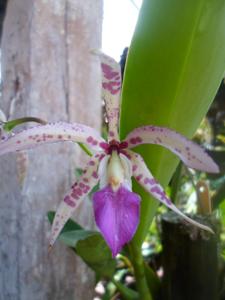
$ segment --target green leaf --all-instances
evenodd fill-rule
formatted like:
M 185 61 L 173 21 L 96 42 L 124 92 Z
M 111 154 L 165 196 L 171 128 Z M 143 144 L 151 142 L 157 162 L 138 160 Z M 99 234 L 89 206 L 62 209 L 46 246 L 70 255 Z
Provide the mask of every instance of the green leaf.
M 87 238 L 96 234 L 96 232 L 95 231 L 91 231 L 82 229 L 83 230 L 77 230 L 62 232 L 62 233 L 59 237 L 60 241 L 61 241 L 68 246 L 76 249 L 77 243 L 82 240 L 86 240 Z
M 4 130 L 8 132 L 12 130 L 15 127 L 22 124 L 29 122 L 33 122 L 38 123 L 44 125 L 47 123 L 47 122 L 39 118 L 33 117 L 26 117 L 22 118 L 16 119 L 9 121 L 5 122 L 3 128 Z
M 122 283 L 114 279 L 111 281 L 114 283 L 118 290 L 121 294 L 123 298 L 123 299 L 130 300 L 138 300 L 139 298 L 138 293 L 135 291 L 122 284 Z
M 78 224 L 71 219 L 69 219 L 66 223 L 62 231 L 61 230 L 61 234 L 63 233 L 72 231 L 77 230 L 82 230 L 83 228 Z M 47 215 L 48 219 L 50 223 L 51 224 L 52 224 L 54 219 L 55 213 L 54 211 L 49 211 Z
M 225 201 L 225 184 L 224 182 L 216 192 L 212 198 L 212 201 L 214 208 L 218 206 L 221 203 Z
M 111 278 L 114 274 L 116 266 L 116 260 L 112 258 L 112 254 L 109 248 L 99 232 L 87 230 L 85 230 L 77 223 L 70 219 L 65 225 L 59 237 L 59 241 L 60 240 L 69 247 L 73 248 L 77 255 L 81 257 L 85 263 L 97 273 L 97 276 L 101 276 Z M 55 212 L 49 212 L 48 215 L 49 222 L 52 224 L 54 218 Z
M 160 285 L 161 285 L 160 281 L 156 274 L 146 262 L 145 263 L 144 267 L 145 269 L 145 274 L 148 286 L 150 291 L 151 291 L 152 295 L 154 295 L 154 299 L 157 299 L 159 294 L 160 289 Z
M 225 199 L 220 205 L 219 207 L 221 216 L 221 220 L 224 226 L 225 226 Z
M 83 151 L 89 156 L 91 157 L 93 154 L 92 153 L 86 145 L 81 143 L 78 143 L 78 144 Z
M 106 243 L 102 237 L 99 233 L 95 233 L 84 240 L 80 240 L 77 244 L 75 250 L 78 255 L 83 259 L 86 264 L 90 267 L 97 273 L 105 277 L 110 278 L 114 275 L 116 266 L 116 260 L 112 258 L 112 254 L 109 248 Z
M 83 173 L 84 170 L 80 168 L 75 168 L 75 173 L 76 179 L 80 179 L 79 178 Z
M 129 52 L 125 73 L 122 95 L 122 105 L 120 135 L 123 139 L 130 130 L 140 126 L 150 124 L 169 127 L 178 131 L 188 137 L 192 136 L 208 109 L 215 95 L 224 74 L 225 66 L 225 0 L 191 0 L 187 1 L 173 0 L 144 0 L 140 13 L 135 32 Z M 167 150 L 154 145 L 145 145 L 135 149 L 142 154 L 150 169 L 163 186 L 167 185 L 179 161 Z M 144 240 L 150 224 L 155 214 L 158 204 L 154 199 L 149 197 L 143 190 L 135 185 L 134 189 L 142 196 L 141 221 L 134 241 L 140 246 Z

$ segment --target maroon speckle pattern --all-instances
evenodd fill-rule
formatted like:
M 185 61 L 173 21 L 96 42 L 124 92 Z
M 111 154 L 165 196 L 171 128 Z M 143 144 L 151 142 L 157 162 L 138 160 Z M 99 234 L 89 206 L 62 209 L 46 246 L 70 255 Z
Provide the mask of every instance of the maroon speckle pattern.
M 99 157 L 99 161 L 101 161 L 105 156 L 106 155 L 102 153 Z
M 101 66 L 104 80 L 103 81 L 102 85 L 103 89 L 108 91 L 113 95 L 114 95 L 120 92 L 121 79 L 120 76 L 119 72 L 113 70 L 113 67 L 108 64 L 104 63 L 102 63 Z
M 138 166 L 137 165 L 133 165 L 132 167 L 132 171 L 135 172 L 138 168 Z
M 92 174 L 92 177 L 96 179 L 98 179 L 98 175 L 96 171 L 95 170 Z
M 117 82 L 104 82 L 102 85 L 103 89 L 107 90 L 113 95 L 114 95 L 120 92 L 120 87 L 116 87 L 119 86 L 115 83 Z
M 76 181 L 71 187 L 72 189 L 76 187 L 78 184 Z
M 108 143 L 101 142 L 99 145 L 103 150 L 104 148 L 105 153 L 110 155 L 112 152 L 113 151 L 117 151 L 117 153 L 122 153 L 126 155 L 127 156 L 123 151 L 124 149 L 128 148 L 128 142 L 124 141 L 120 143 L 121 142 L 114 140 L 112 140 Z
M 142 141 L 141 137 L 134 137 L 130 139 L 130 143 L 134 145 L 137 144 L 141 143 Z
M 93 137 L 91 136 L 90 136 L 87 138 L 87 142 L 90 143 L 94 142 L 93 141 Z
M 217 168 L 213 162 L 208 157 L 206 153 L 201 148 L 185 137 L 181 135 L 175 131 L 164 127 L 159 127 L 151 125 L 149 126 L 144 126 L 133 130 L 127 137 L 125 141 L 128 141 L 129 145 L 128 148 L 136 147 L 139 143 L 136 137 L 138 136 L 142 139 L 141 143 L 158 144 L 162 145 L 173 152 L 180 157 L 180 159 L 190 167 L 205 171 L 211 170 L 211 168 L 216 170 Z
M 173 149 L 178 153 L 182 153 L 182 151 L 178 148 Z
M 114 132 L 113 131 L 109 131 L 109 135 L 110 137 L 114 137 Z
M 124 150 L 120 150 L 120 154 L 121 153 L 127 157 L 127 158 L 131 160 L 131 155 L 125 151 Z
M 78 187 L 76 191 L 79 196 L 83 195 L 82 194 L 82 190 L 79 188 Z
M 93 129 L 87 126 L 76 123 L 72 124 L 61 122 L 56 123 L 50 123 L 45 125 L 41 125 L 29 128 L 22 131 L 5 139 L 4 149 L 0 149 L 0 153 L 2 154 L 10 152 L 30 149 L 40 145 L 44 143 L 53 143 L 61 141 L 69 141 L 67 140 L 82 142 L 87 142 L 87 138 L 91 139 L 91 144 L 94 148 L 98 148 L 99 142 L 103 141 L 99 134 Z
M 107 150 L 109 148 L 109 144 L 104 142 L 101 142 L 99 145 L 102 149 Z
M 84 177 L 83 180 L 81 179 L 82 181 L 77 185 L 76 186 L 74 185 L 71 195 L 72 198 L 77 200 L 81 198 L 80 197 L 88 193 L 90 189 L 90 186 L 85 183 L 88 182 L 84 180 Z
M 151 188 L 150 191 L 150 192 L 155 193 L 159 195 L 162 201 L 165 201 L 167 205 L 171 205 L 171 200 L 166 196 L 165 192 L 160 189 L 159 186 L 155 186 Z
M 139 181 L 142 179 L 143 175 L 144 174 L 138 174 L 140 175 L 136 176 L 136 180 Z
M 113 69 L 110 65 L 103 63 L 101 63 L 102 72 L 103 72 L 105 78 L 109 80 L 111 80 L 119 75 L 118 72 L 113 71 Z
M 66 196 L 64 199 L 64 202 L 71 207 L 75 207 L 76 205 L 76 204 L 70 196 Z
M 98 144 L 98 141 L 96 140 L 91 136 L 89 136 L 86 140 L 88 144 L 95 146 Z
M 153 178 L 145 178 L 144 180 L 144 184 L 148 184 L 153 185 L 157 183 L 157 181 Z
M 123 141 L 119 144 L 120 149 L 124 149 L 128 148 L 128 143 L 129 142 Z

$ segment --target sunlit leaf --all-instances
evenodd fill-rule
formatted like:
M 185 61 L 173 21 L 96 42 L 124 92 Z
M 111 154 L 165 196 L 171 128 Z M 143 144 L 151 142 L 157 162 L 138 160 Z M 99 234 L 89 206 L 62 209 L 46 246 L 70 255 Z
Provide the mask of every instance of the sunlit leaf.
M 224 74 L 225 64 L 225 0 L 192 0 L 188 1 L 172 0 L 144 0 L 129 53 L 125 74 L 122 96 L 121 130 L 120 134 L 122 138 L 131 130 L 142 125 L 150 124 L 169 127 L 178 131 L 188 137 L 192 136 L 206 113 L 215 95 Z M 169 151 L 153 145 L 148 146 L 144 145 L 137 149 L 143 156 L 153 174 L 163 185 L 167 184 L 176 167 L 178 160 Z M 139 188 L 135 185 L 135 190 L 141 193 L 143 199 L 140 225 L 135 238 L 138 245 L 142 243 L 156 210 L 158 204 Z

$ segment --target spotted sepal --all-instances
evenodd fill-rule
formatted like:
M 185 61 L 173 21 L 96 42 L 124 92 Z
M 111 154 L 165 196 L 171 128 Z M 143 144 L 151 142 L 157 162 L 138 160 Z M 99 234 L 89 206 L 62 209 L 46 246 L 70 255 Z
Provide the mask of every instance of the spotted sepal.
M 165 192 L 163 188 L 161 186 L 153 176 L 147 167 L 142 157 L 139 155 L 131 151 L 129 151 L 128 155 L 130 155 L 132 163 L 132 169 L 133 175 L 137 182 L 149 193 L 155 198 L 172 210 L 180 216 L 186 221 L 191 224 L 209 232 L 213 233 L 212 229 L 209 227 L 195 221 L 190 218 L 180 211 L 172 202 L 168 197 Z
M 50 240 L 49 245 L 50 249 L 52 247 L 64 226 L 73 213 L 77 208 L 83 199 L 92 189 L 99 181 L 98 170 L 99 163 L 104 156 L 103 154 L 97 154 L 91 158 L 91 159 L 88 163 L 83 173 L 79 179 L 71 188 L 71 189 L 60 204 L 55 215 L 52 227 Z
M 110 57 L 106 55 L 101 53 L 99 54 L 101 62 L 102 78 L 102 96 L 105 101 L 107 117 L 109 123 L 108 140 L 119 140 L 118 133 L 119 111 L 120 107 L 120 103 L 121 81 L 121 69 L 119 64 L 115 60 Z
M 26 129 L 18 133 L 12 135 L 6 139 L 4 137 L 0 142 L 0 155 L 7 153 L 12 152 L 23 150 L 30 149 L 43 144 L 59 142 L 64 141 L 68 141 L 79 142 L 87 144 L 90 148 L 98 152 L 101 148 L 99 145 L 104 142 L 104 140 L 97 131 L 90 127 L 77 123 L 71 124 L 63 122 L 59 122 L 57 123 L 50 123 L 45 125 L 41 125 Z
M 189 167 L 206 172 L 217 173 L 220 171 L 217 165 L 212 159 L 205 151 L 205 150 L 195 143 L 176 132 L 167 128 L 162 127 L 150 126 L 144 126 L 136 129 L 129 133 L 125 140 L 128 144 L 128 148 L 132 148 L 141 144 L 157 144 L 167 148 L 174 153 Z

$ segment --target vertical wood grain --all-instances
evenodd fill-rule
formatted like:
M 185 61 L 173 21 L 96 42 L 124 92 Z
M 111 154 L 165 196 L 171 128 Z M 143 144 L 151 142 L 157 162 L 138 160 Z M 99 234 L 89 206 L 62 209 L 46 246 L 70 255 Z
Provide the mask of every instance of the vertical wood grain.
M 101 116 L 100 73 L 98 60 L 89 53 L 91 49 L 100 48 L 101 44 L 102 9 L 102 0 L 89 0 L 85 1 L 77 0 L 9 0 L 3 27 L 2 45 L 2 74 L 3 88 L 0 103 L 0 107 L 10 119 L 25 116 L 35 116 L 50 121 L 55 121 L 59 120 L 85 123 L 100 129 Z M 47 211 L 55 209 L 73 182 L 75 168 L 83 166 L 86 160 L 84 155 L 76 145 L 64 143 L 45 146 L 26 152 L 6 155 L 0 159 L 0 300 L 17 300 L 49 300 L 92 299 L 93 294 L 94 276 L 82 262 L 74 256 L 72 252 L 58 242 L 49 257 L 47 252 L 48 240 L 50 229 L 46 216 Z M 79 209 L 75 217 L 84 226 L 90 228 L 94 226 L 91 201 L 87 199 Z

